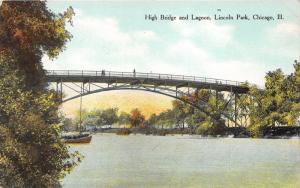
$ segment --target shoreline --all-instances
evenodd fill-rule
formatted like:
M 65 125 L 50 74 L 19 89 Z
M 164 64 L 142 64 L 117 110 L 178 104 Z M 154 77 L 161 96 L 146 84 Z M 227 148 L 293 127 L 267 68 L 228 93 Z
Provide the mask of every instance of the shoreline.
M 205 136 L 194 134 L 178 134 L 180 133 L 162 135 L 152 134 L 133 133 L 126 135 L 122 135 L 113 133 L 105 132 L 93 132 L 94 134 L 98 134 L 122 136 L 159 136 L 193 136 L 195 137 L 191 138 L 188 139 L 193 139 L 193 138 L 197 139 L 214 139 L 225 138 L 242 139 L 273 139 L 275 140 L 280 139 L 284 140 L 291 139 L 300 139 L 300 136 L 289 136 L 291 137 L 286 136 L 282 136 L 266 137 L 235 137 L 230 135 L 226 136 L 215 136 L 209 135 Z
M 175 136 L 179 135 L 184 136 L 193 136 L 206 139 L 213 138 L 243 138 L 264 139 L 300 139 L 300 135 L 292 134 L 294 135 L 289 135 L 285 134 L 281 135 L 265 135 L 261 137 L 252 137 L 248 135 L 239 133 L 235 135 L 235 134 L 215 135 L 202 135 L 191 133 L 188 131 L 179 132 L 177 129 L 177 131 L 165 129 L 159 130 L 155 130 L 155 132 L 144 130 L 146 129 L 126 129 L 126 131 L 124 134 L 124 129 L 120 128 L 110 128 L 112 129 L 107 129 L 94 131 L 90 131 L 91 134 L 100 134 L 98 133 L 105 134 L 112 134 L 120 136 L 138 135 L 153 136 Z

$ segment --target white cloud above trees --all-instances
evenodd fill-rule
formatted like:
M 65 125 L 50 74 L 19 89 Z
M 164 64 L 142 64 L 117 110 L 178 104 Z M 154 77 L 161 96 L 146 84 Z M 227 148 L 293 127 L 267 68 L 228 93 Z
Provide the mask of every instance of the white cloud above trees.
M 219 25 L 214 21 L 202 21 L 199 23 L 188 23 L 184 21 L 178 20 L 171 23 L 172 27 L 184 37 L 191 37 L 200 38 L 203 40 L 207 40 L 208 42 L 212 42 L 217 45 L 226 45 L 231 42 L 233 38 L 234 28 L 232 25 Z
M 124 29 L 119 19 L 112 17 L 99 16 L 97 17 L 89 15 L 81 10 L 75 8 L 74 27 L 69 29 L 74 37 L 67 47 L 67 49 L 56 61 L 50 62 L 45 56 L 43 60 L 45 68 L 50 69 L 57 69 L 98 70 L 131 71 L 135 68 L 139 72 L 153 72 L 213 77 L 234 80 L 243 81 L 247 80 L 252 83 L 263 85 L 263 77 L 268 69 L 264 63 L 254 58 L 245 59 L 236 57 L 220 58 L 218 56 L 217 50 L 211 51 L 205 46 L 199 44 L 195 39 L 199 38 L 209 41 L 218 48 L 227 48 L 229 45 L 236 44 L 235 33 L 235 27 L 231 25 L 219 25 L 214 22 L 205 22 L 196 25 L 180 22 L 174 22 L 171 24 L 172 34 L 176 36 L 168 40 L 154 30 L 141 27 L 138 29 Z M 294 35 L 300 29 L 291 24 L 285 25 L 277 25 L 271 32 L 269 36 L 273 38 L 284 35 Z

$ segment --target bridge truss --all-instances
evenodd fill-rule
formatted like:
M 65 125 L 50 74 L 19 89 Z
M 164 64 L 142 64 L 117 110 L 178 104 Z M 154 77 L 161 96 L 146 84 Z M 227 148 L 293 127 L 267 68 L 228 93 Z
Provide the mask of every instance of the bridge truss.
M 203 107 L 207 104 L 208 99 L 204 98 L 199 99 L 197 102 L 192 102 L 184 99 L 191 96 L 194 93 L 202 89 L 206 89 L 212 92 L 216 95 L 216 105 L 218 105 L 218 97 L 221 92 L 225 96 L 226 101 L 224 109 L 221 113 L 222 117 L 235 126 L 245 126 L 245 122 L 241 125 L 243 123 L 238 118 L 243 116 L 246 112 L 242 109 L 238 109 L 237 103 L 241 95 L 246 94 L 249 89 L 244 83 L 235 81 L 210 78 L 190 76 L 152 73 L 128 72 L 102 71 L 88 71 L 66 70 L 51 70 L 46 72 L 46 81 L 55 84 L 54 88 L 59 94 L 61 98 L 61 102 L 66 102 L 78 98 L 82 101 L 82 97 L 88 95 L 101 92 L 117 90 L 140 90 L 164 95 L 184 102 L 194 107 L 199 110 L 203 111 Z M 234 114 L 227 114 L 225 108 L 230 107 L 234 108 Z M 63 94 L 65 90 L 72 91 L 72 96 L 65 97 Z

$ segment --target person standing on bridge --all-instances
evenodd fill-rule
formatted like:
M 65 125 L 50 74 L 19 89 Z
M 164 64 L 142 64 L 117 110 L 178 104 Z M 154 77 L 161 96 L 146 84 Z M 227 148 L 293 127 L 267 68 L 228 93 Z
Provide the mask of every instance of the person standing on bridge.
M 133 71 L 133 76 L 136 77 L 136 74 L 135 67 Z
M 105 70 L 103 68 L 102 73 L 102 74 L 100 75 L 105 76 Z

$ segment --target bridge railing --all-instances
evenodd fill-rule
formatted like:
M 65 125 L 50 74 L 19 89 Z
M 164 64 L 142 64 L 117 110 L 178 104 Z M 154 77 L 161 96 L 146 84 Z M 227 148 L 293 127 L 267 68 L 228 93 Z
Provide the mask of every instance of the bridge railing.
M 224 85 L 232 85 L 239 86 L 245 83 L 243 82 L 220 79 L 201 77 L 193 76 L 177 75 L 167 74 L 153 73 L 131 72 L 106 71 L 102 71 L 76 70 L 50 70 L 46 71 L 46 76 L 75 77 L 73 76 L 83 77 L 109 77 L 107 78 L 113 77 L 134 78 L 144 78 L 153 79 L 166 80 L 187 81 L 201 82 L 206 83 L 210 83 Z

